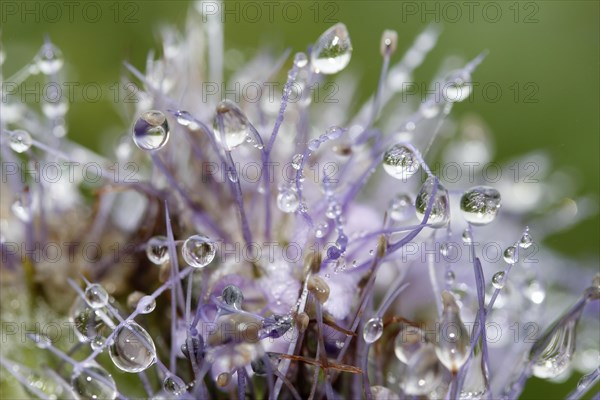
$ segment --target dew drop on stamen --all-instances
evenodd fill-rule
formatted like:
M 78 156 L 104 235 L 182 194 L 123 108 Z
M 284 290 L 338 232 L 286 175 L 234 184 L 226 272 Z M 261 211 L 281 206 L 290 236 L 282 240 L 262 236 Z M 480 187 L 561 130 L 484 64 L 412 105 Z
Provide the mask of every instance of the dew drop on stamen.
M 399 194 L 390 200 L 388 213 L 389 217 L 394 221 L 398 222 L 406 220 L 412 217 L 413 213 L 413 206 L 411 198 L 405 194 Z
M 519 247 L 526 249 L 530 247 L 533 243 L 533 240 L 530 234 L 528 228 L 523 234 L 519 242 Z
M 460 207 L 464 218 L 468 222 L 474 225 L 485 225 L 491 223 L 495 218 L 501 205 L 501 197 L 499 192 L 493 188 L 485 186 L 477 186 L 466 191 L 462 196 L 460 202 Z
M 106 341 L 106 339 L 102 336 L 98 335 L 90 341 L 90 346 L 92 350 L 96 350 L 101 349 L 104 345 Z
M 470 244 L 472 241 L 470 233 L 467 227 L 463 232 L 461 238 L 462 236 L 462 239 L 463 243 L 468 244 Z
M 112 400 L 116 399 L 117 395 L 116 383 L 110 374 L 104 369 L 96 364 L 87 364 L 80 368 L 75 368 L 71 380 L 71 385 L 75 392 L 79 395 L 81 399 L 91 400 L 106 399 Z
M 453 295 L 445 290 L 442 294 L 443 310 L 438 327 L 439 338 L 434 349 L 440 362 L 454 374 L 465 362 L 469 355 L 470 341 L 469 334 L 460 316 L 460 310 Z
M 517 250 L 515 246 L 508 246 L 510 247 L 506 248 L 503 254 L 503 257 L 506 263 L 510 264 L 514 264 L 518 261 Z
M 42 47 L 36 57 L 36 64 L 38 68 L 43 74 L 47 75 L 51 75 L 56 73 L 60 70 L 64 63 L 63 55 L 60 49 L 50 43 L 45 43 Z
M 394 351 L 397 358 L 404 363 L 408 363 L 411 357 L 425 345 L 425 336 L 421 329 L 411 326 L 407 326 L 401 328 L 394 342 Z
M 229 372 L 224 372 L 220 374 L 219 374 L 216 381 L 218 386 L 220 387 L 224 387 L 228 385 L 231 380 L 231 374 L 227 373 Z
M 492 278 L 492 283 L 493 287 L 497 289 L 501 289 L 504 287 L 505 281 L 505 272 L 503 271 L 499 271 L 494 274 Z
M 390 55 L 394 53 L 397 47 L 398 35 L 396 31 L 392 30 L 385 30 L 382 35 L 380 45 L 380 52 L 382 56 Z
M 161 111 L 151 110 L 142 113 L 134 125 L 133 130 L 133 141 L 141 150 L 148 151 L 155 151 L 164 147 L 168 141 L 170 134 L 169 126 L 165 115 Z
M 107 315 L 108 309 L 104 308 L 96 309 L 91 308 L 84 299 L 78 297 L 73 304 L 69 312 L 69 322 L 74 327 L 77 338 L 82 342 L 90 342 L 97 337 L 108 333 L 108 328 L 107 324 L 111 325 L 113 323 Z
M 394 178 L 402 180 L 406 180 L 417 172 L 420 166 L 413 151 L 407 147 L 402 145 L 397 144 L 390 147 L 383 155 L 383 168 L 388 174 Z
M 50 347 L 52 344 L 51 340 L 46 336 L 42 334 L 32 334 L 32 339 L 37 347 L 41 349 L 45 349 Z
M 363 338 L 366 343 L 370 344 L 376 341 L 382 336 L 383 332 L 383 323 L 382 319 L 377 317 L 373 317 L 366 322 L 363 329 Z
M 418 396 L 425 395 L 433 391 L 439 384 L 443 375 L 441 366 L 436 356 L 436 352 L 432 344 L 426 344 L 412 356 L 408 363 L 402 386 L 405 393 L 414 396 Z
M 228 285 L 223 289 L 222 294 L 222 298 L 225 303 L 232 306 L 237 309 L 241 309 L 242 304 L 244 299 L 243 293 L 240 288 L 234 285 Z
M 292 161 L 291 166 L 296 170 L 300 170 L 302 161 L 303 161 L 303 155 L 299 153 L 297 154 L 296 154 L 292 157 Z
M 132 321 L 129 321 L 117 329 L 114 335 L 112 344 L 109 347 L 109 355 L 116 367 L 126 372 L 134 373 L 143 371 L 156 362 L 156 350 L 154 342 L 148 332 L 138 324 Z
M 248 121 L 246 116 L 236 104 L 230 100 L 226 99 L 218 104 L 216 109 L 217 115 L 214 120 L 213 126 L 216 137 L 218 141 L 224 141 L 225 148 L 230 151 L 245 142 L 248 136 Z M 219 119 L 222 119 L 222 123 L 224 132 L 220 131 Z
M 435 228 L 439 228 L 447 223 L 449 219 L 449 211 L 450 207 L 449 203 L 447 190 L 438 182 L 430 213 L 427 222 Z M 431 197 L 435 186 L 436 180 L 430 176 L 423 184 L 415 200 L 415 208 L 416 214 L 419 220 L 423 220 Z
M 335 140 L 341 137 L 343 133 L 344 132 L 342 128 L 338 126 L 332 126 L 327 129 L 325 136 L 330 140 Z
M 452 270 L 448 270 L 445 275 L 445 280 L 446 284 L 450 286 L 454 284 L 455 280 L 455 275 L 453 271 Z
M 440 245 L 440 254 L 444 257 L 448 257 L 449 253 L 450 247 L 449 243 L 445 242 Z
M 445 100 L 452 103 L 457 102 L 461 102 L 467 98 L 470 94 L 472 89 L 471 78 L 470 74 L 465 71 L 459 71 L 451 74 L 448 78 L 443 84 L 442 92 Z
M 294 64 L 295 64 L 297 68 L 301 68 L 305 67 L 308 63 L 308 59 L 306 54 L 303 52 L 299 52 L 295 54 L 294 60 Z
M 352 47 L 349 34 L 346 27 L 343 23 L 338 23 L 325 31 L 318 39 L 313 48 L 311 54 L 311 66 L 317 71 L 323 74 L 334 74 L 344 69 L 350 61 L 352 51 Z
M 323 238 L 325 235 L 329 226 L 327 223 L 322 223 L 317 226 L 315 230 L 315 237 L 318 238 Z
M 108 304 L 109 296 L 105 289 L 101 285 L 97 284 L 91 284 L 86 288 L 85 293 L 85 299 L 89 306 L 94 309 L 98 309 L 104 307 Z
M 21 221 L 26 223 L 30 221 L 31 219 L 31 214 L 29 208 L 24 205 L 22 199 L 18 198 L 13 202 L 11 206 L 11 210 L 15 217 Z
M 547 379 L 556 377 L 566 371 L 570 365 L 575 350 L 576 336 L 576 329 L 577 319 L 573 318 L 562 322 L 560 326 L 553 328 L 549 331 L 541 336 L 534 344 L 529 354 L 529 358 L 533 362 L 532 369 L 533 375 L 539 378 Z
M 216 247 L 212 241 L 207 237 L 203 235 L 194 235 L 186 239 L 181 250 L 182 256 L 187 264 L 195 268 L 203 268 L 212 262 L 216 254 Z
M 152 312 L 156 307 L 156 303 L 155 299 L 151 296 L 146 295 L 142 297 L 138 300 L 136 308 L 139 313 L 143 314 L 147 314 Z
M 440 104 L 437 103 L 432 101 L 426 101 L 422 103 L 419 109 L 420 113 L 427 119 L 431 119 L 437 116 L 440 112 L 441 108 Z
M 525 294 L 530 301 L 535 304 L 541 304 L 544 300 L 546 296 L 546 292 L 544 288 L 541 283 L 536 280 L 532 280 L 526 288 L 525 290 Z
M 161 265 L 169 260 L 169 256 L 167 240 L 166 236 L 154 236 L 148 240 L 146 247 L 146 254 L 150 262 L 157 265 Z
M 31 136 L 28 132 L 24 130 L 19 129 L 14 131 L 10 134 L 9 145 L 12 150 L 18 153 L 22 153 L 26 151 L 31 148 L 32 144 L 32 140 Z
M 293 189 L 285 189 L 280 191 L 277 196 L 277 205 L 280 211 L 287 213 L 292 213 L 298 210 L 300 204 L 298 195 Z
M 179 377 L 171 375 L 165 378 L 163 382 L 163 389 L 168 393 L 172 395 L 177 396 L 183 393 L 186 389 L 186 385 Z

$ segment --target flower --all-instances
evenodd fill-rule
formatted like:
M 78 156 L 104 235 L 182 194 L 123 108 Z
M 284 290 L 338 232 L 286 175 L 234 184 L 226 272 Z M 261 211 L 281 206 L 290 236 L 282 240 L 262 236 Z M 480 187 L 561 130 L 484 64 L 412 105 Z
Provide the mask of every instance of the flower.
M 566 261 L 541 245 L 542 238 L 553 230 L 543 218 L 526 228 L 526 213 L 549 203 L 561 190 L 546 183 L 527 185 L 504 177 L 491 185 L 482 164 L 491 161 L 493 149 L 486 124 L 474 115 L 460 121 L 460 134 L 442 153 L 446 163 L 478 162 L 469 174 L 451 182 L 428 161 L 439 134 L 454 134 L 448 124 L 454 104 L 465 100 L 472 91 L 471 79 L 486 53 L 437 79 L 436 91 L 416 107 L 394 103 L 417 66 L 437 42 L 437 29 L 425 29 L 399 63 L 389 66 L 398 35 L 385 30 L 380 48 L 383 60 L 380 84 L 370 100 L 354 115 L 349 104 L 353 92 L 341 86 L 339 103 L 322 103 L 311 97 L 310 88 L 349 65 L 353 49 L 347 28 L 340 22 L 323 33 L 309 52 L 273 58 L 262 53 L 235 72 L 232 81 L 261 88 L 269 77 L 288 69 L 280 98 L 206 98 L 206 84 L 217 84 L 222 74 L 222 29 L 215 14 L 200 16 L 194 13 L 183 36 L 166 30 L 162 58 L 149 57 L 144 73 L 129 64 L 127 68 L 143 87 L 131 116 L 131 130 L 115 149 L 116 164 L 68 140 L 65 122 L 66 102 L 45 102 L 39 111 L 18 102 L 3 103 L 2 138 L 3 172 L 2 195 L 2 319 L 7 331 L 24 323 L 29 343 L 9 348 L 0 359 L 4 368 L 31 394 L 41 397 L 115 398 L 119 396 L 200 397 L 252 393 L 259 396 L 396 398 L 406 395 L 434 398 L 515 398 L 531 375 L 553 379 L 581 363 L 574 352 L 578 323 L 586 339 L 594 335 L 593 316 L 585 313 L 600 296 L 600 283 L 572 264 L 570 277 L 562 277 Z M 28 67 L 6 81 L 18 84 L 31 75 L 41 74 L 47 83 L 62 82 L 64 61 L 60 50 L 48 40 Z M 22 358 L 33 346 L 49 366 L 35 372 Z M 581 395 L 599 375 L 593 371 L 574 392 Z M 69 257 L 50 258 L 54 248 Z M 563 298 L 574 303 L 565 312 Z M 595 342 L 584 351 L 598 351 Z M 57 177 L 47 174 L 56 165 Z

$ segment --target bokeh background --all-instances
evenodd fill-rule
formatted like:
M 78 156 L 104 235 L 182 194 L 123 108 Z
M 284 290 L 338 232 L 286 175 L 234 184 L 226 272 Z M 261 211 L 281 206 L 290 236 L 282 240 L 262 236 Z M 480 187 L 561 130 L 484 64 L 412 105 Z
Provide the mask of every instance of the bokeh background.
M 428 82 L 446 56 L 455 55 L 470 59 L 486 48 L 491 52 L 474 75 L 474 80 L 483 83 L 495 82 L 503 93 L 495 100 L 483 98 L 481 91 L 475 92 L 474 101 L 459 104 L 451 111 L 457 116 L 472 112 L 479 114 L 490 127 L 494 135 L 497 162 L 534 150 L 543 150 L 551 156 L 553 168 L 569 170 L 577 189 L 575 195 L 592 195 L 596 204 L 599 195 L 600 79 L 600 1 L 521 1 L 479 2 L 405 1 L 300 1 L 286 8 L 284 2 L 271 2 L 274 12 L 270 18 L 268 6 L 260 2 L 249 3 L 226 2 L 227 9 L 234 11 L 225 20 L 225 47 L 236 49 L 247 58 L 265 45 L 278 55 L 288 47 L 295 51 L 302 51 L 333 23 L 341 21 L 348 26 L 354 50 L 349 68 L 360 80 L 361 95 L 363 99 L 375 88 L 380 68 L 379 41 L 383 29 L 397 29 L 399 41 L 394 60 L 398 60 L 417 34 L 432 22 L 438 24 L 443 30 L 438 44 L 414 77 L 419 82 Z M 74 101 L 67 118 L 70 138 L 102 151 L 113 137 L 128 130 L 130 122 L 122 120 L 116 110 L 123 105 L 115 101 L 109 88 L 120 80 L 125 59 L 142 70 L 149 49 L 161 50 L 158 40 L 160 28 L 166 25 L 183 26 L 192 3 L 185 1 L 109 1 L 97 1 L 86 8 L 86 1 L 70 9 L 64 3 L 56 2 L 60 15 L 46 2 L 26 2 L 4 1 L 0 7 L 2 45 L 7 57 L 3 67 L 3 76 L 7 78 L 33 57 L 46 34 L 62 49 L 67 64 L 69 81 L 100 84 L 104 90 L 99 102 Z M 600 220 L 596 215 L 568 231 L 548 238 L 547 244 L 573 257 L 581 259 L 598 258 Z M 522 398 L 563 398 L 576 384 L 579 376 L 572 376 L 567 382 L 556 384 L 532 379 Z M 257 6 L 262 16 L 255 17 Z

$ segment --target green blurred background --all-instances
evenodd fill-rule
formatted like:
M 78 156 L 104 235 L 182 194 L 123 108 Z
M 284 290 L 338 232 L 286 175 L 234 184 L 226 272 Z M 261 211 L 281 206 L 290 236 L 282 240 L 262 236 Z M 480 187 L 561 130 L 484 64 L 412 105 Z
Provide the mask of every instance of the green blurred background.
M 234 11 L 226 17 L 225 47 L 238 49 L 246 56 L 251 56 L 255 50 L 266 45 L 279 55 L 287 46 L 294 51 L 304 50 L 324 29 L 339 21 L 345 22 L 350 32 L 354 50 L 349 68 L 358 74 L 363 99 L 375 88 L 380 69 L 379 42 L 383 29 L 398 30 L 399 44 L 394 60 L 398 60 L 416 35 L 431 23 L 439 23 L 443 30 L 438 44 L 416 75 L 416 81 L 426 82 L 435 72 L 444 58 L 453 54 L 469 59 L 488 48 L 491 53 L 473 77 L 478 82 L 496 82 L 503 92 L 497 102 L 487 101 L 477 91 L 473 102 L 460 103 L 452 112 L 456 115 L 474 111 L 482 116 L 494 133 L 498 162 L 534 150 L 544 150 L 551 155 L 555 169 L 571 168 L 579 187 L 577 194 L 599 195 L 600 10 L 598 1 L 446 2 L 362 1 L 304 1 L 286 5 L 282 2 L 272 2 L 273 18 L 269 17 L 269 6 L 261 2 L 241 3 L 227 2 L 226 8 Z M 46 34 L 62 49 L 69 68 L 69 80 L 84 83 L 98 82 L 104 89 L 102 100 L 96 103 L 79 101 L 73 103 L 67 118 L 70 138 L 89 146 L 99 149 L 107 131 L 124 132 L 130 124 L 119 117 L 109 87 L 119 80 L 123 70 L 122 61 L 127 60 L 142 70 L 149 49 L 160 50 L 157 33 L 164 24 L 182 27 L 192 3 L 185 1 L 123 1 L 79 2 L 71 6 L 58 2 L 22 2 L 4 1 L 1 6 L 2 40 L 7 57 L 3 72 L 5 79 L 33 57 Z M 569 231 L 549 238 L 548 244 L 574 257 L 598 257 L 599 219 L 597 215 Z M 532 380 L 522 398 L 561 398 L 576 385 L 578 376 L 563 384 L 553 384 Z M 514 99 L 515 88 L 519 89 L 519 99 Z M 537 102 L 526 102 L 528 94 Z M 255 18 L 257 7 L 262 15 Z

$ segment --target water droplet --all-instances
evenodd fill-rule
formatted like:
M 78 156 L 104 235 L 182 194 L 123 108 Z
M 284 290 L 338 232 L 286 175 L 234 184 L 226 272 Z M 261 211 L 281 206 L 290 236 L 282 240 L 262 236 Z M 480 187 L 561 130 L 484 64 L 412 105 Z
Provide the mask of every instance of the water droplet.
M 413 216 L 413 206 L 411 198 L 405 194 L 399 194 L 390 200 L 388 215 L 391 219 L 398 222 L 406 220 Z
M 505 281 L 505 272 L 503 271 L 499 271 L 494 274 L 492 278 L 492 283 L 493 287 L 497 289 L 501 289 L 504 287 Z
M 216 254 L 216 246 L 211 242 L 209 238 L 203 235 L 194 235 L 187 238 L 182 247 L 182 256 L 187 264 L 195 268 L 203 268 L 213 261 Z
M 532 280 L 526 288 L 525 293 L 529 300 L 535 304 L 541 304 L 544 300 L 546 296 L 546 292 L 544 288 L 541 283 L 536 280 Z
M 117 329 L 114 336 L 113 341 L 109 347 L 109 354 L 111 359 L 116 366 L 123 371 L 132 373 L 144 371 L 156 361 L 156 349 L 153 340 L 146 330 L 133 321 L 129 321 Z
M 315 139 L 313 139 L 309 141 L 308 145 L 308 149 L 312 151 L 316 151 L 319 148 L 320 144 L 319 140 Z
M 168 141 L 170 134 L 168 123 L 165 115 L 161 111 L 153 110 L 143 112 L 137 120 L 133 128 L 133 141 L 139 148 L 145 151 L 155 151 L 164 147 Z
M 330 140 L 335 140 L 341 137 L 343 133 L 343 129 L 341 127 L 337 126 L 332 126 L 327 129 L 325 136 Z
M 227 172 L 228 179 L 232 182 L 235 183 L 238 181 L 238 175 L 234 168 L 229 168 Z
M 42 73 L 46 75 L 50 75 L 54 74 L 60 70 L 64 63 L 63 55 L 60 49 L 50 43 L 47 43 L 42 46 L 36 57 L 36 64 L 39 69 Z
M 334 203 L 329 205 L 325 213 L 325 216 L 329 219 L 334 219 L 340 215 L 341 215 L 342 211 L 341 207 L 338 203 Z
M 97 284 L 91 284 L 86 288 L 85 293 L 85 298 L 90 307 L 96 309 L 104 307 L 108 304 L 109 296 L 105 289 L 101 285 Z
M 329 225 L 326 223 L 322 223 L 317 226 L 315 230 L 315 234 L 316 238 L 323 238 L 327 232 Z
M 334 74 L 344 69 L 348 64 L 350 60 L 352 51 L 352 47 L 349 35 L 346 26 L 342 23 L 338 23 L 321 34 L 311 52 L 311 65 L 317 71 L 324 74 Z
M 471 78 L 470 74 L 465 71 L 459 71 L 451 74 L 445 82 L 442 90 L 444 98 L 449 102 L 460 102 L 466 99 L 470 94 L 472 89 Z
M 370 344 L 378 340 L 382 336 L 383 332 L 383 323 L 382 319 L 377 317 L 373 317 L 366 322 L 363 329 L 363 338 L 365 342 Z
M 443 257 L 447 257 L 449 254 L 450 248 L 450 244 L 446 242 L 443 242 L 440 246 L 440 252 Z
M 186 385 L 179 377 L 171 375 L 165 378 L 163 382 L 163 387 L 165 391 L 172 395 L 177 396 L 183 393 L 186 389 Z
M 398 35 L 396 31 L 392 30 L 385 30 L 382 35 L 380 45 L 380 52 L 382 56 L 390 55 L 394 53 L 396 49 L 397 45 Z
M 227 373 L 229 372 L 224 372 L 220 374 L 219 374 L 217 378 L 216 382 L 219 387 L 224 387 L 228 385 L 231 380 L 231 374 Z
M 439 323 L 438 330 L 439 338 L 435 347 L 435 351 L 441 363 L 453 373 L 456 373 L 464 363 L 469 355 L 470 341 L 468 332 L 460 317 L 460 310 L 453 295 L 447 291 L 442 292 L 443 310 Z
M 234 102 L 226 99 L 217 104 L 217 114 L 214 121 L 213 126 L 217 140 L 224 141 L 226 149 L 230 151 L 244 143 L 248 135 L 247 119 L 245 115 Z M 220 132 L 219 119 L 222 119 L 222 123 L 224 132 Z
M 600 372 L 600 368 L 599 366 L 596 370 L 589 373 L 583 376 L 579 381 L 577 385 L 578 390 L 582 390 L 586 389 L 592 385 L 598 378 L 598 376 Z
M 448 222 L 449 216 L 449 203 L 447 190 L 438 182 L 436 191 L 430 213 L 427 223 L 436 228 L 443 226 Z M 423 220 L 432 194 L 436 183 L 435 178 L 429 177 L 423 184 L 415 200 L 415 206 L 416 214 L 419 220 Z
M 240 288 L 234 285 L 228 285 L 223 289 L 222 294 L 222 298 L 225 303 L 232 306 L 237 309 L 240 309 L 244 299 L 243 293 Z
M 311 275 L 309 279 L 307 284 L 307 288 L 315 297 L 322 305 L 328 300 L 330 293 L 330 288 L 324 279 L 317 275 Z
M 402 386 L 405 393 L 413 396 L 426 395 L 435 389 L 440 382 L 442 377 L 442 368 L 436 356 L 436 352 L 432 344 L 424 344 L 421 349 L 411 356 L 407 366 Z
M 69 102 L 62 100 L 60 101 L 52 102 L 48 102 L 42 103 L 41 108 L 44 115 L 50 119 L 57 119 L 65 116 L 68 111 L 69 107 Z
M 161 265 L 169 260 L 168 241 L 165 236 L 154 236 L 148 240 L 146 247 L 146 255 L 150 262 L 157 265 Z
M 518 262 L 517 248 L 515 246 L 511 246 L 507 248 L 506 248 L 503 254 L 503 257 L 506 263 L 510 264 L 514 264 Z
M 462 196 L 460 202 L 460 207 L 465 220 L 474 225 L 483 225 L 488 224 L 494 220 L 497 214 L 501 204 L 501 197 L 499 192 L 493 188 L 485 186 L 477 186 L 466 191 Z
M 575 350 L 576 334 L 576 327 L 577 319 L 572 318 L 565 321 L 560 325 L 552 327 L 535 342 L 529 354 L 530 359 L 535 358 L 532 368 L 533 373 L 536 377 L 544 379 L 553 378 L 564 372 L 569 366 Z
M 292 164 L 291 162 L 292 167 L 296 170 L 300 170 L 302 161 L 303 161 L 303 155 L 299 153 L 297 154 L 295 154 L 292 158 Z
M 299 198 L 296 192 L 290 189 L 287 189 L 280 191 L 277 197 L 277 205 L 280 210 L 285 213 L 293 213 L 298 209 L 299 205 Z
M 95 400 L 104 399 L 108 399 L 112 400 L 116 399 L 117 395 L 116 383 L 110 374 L 104 369 L 96 364 L 88 364 L 80 369 L 75 369 L 71 378 L 71 384 L 75 392 L 79 395 L 81 399 Z
M 137 309 L 140 313 L 145 314 L 151 313 L 156 307 L 156 303 L 155 299 L 151 296 L 142 296 L 137 303 L 136 309 Z
M 97 336 L 90 341 L 90 346 L 92 349 L 93 350 L 97 350 L 103 347 L 107 339 L 101 336 Z
M 15 372 L 20 373 L 26 380 L 29 386 L 25 386 L 26 389 L 35 388 L 36 392 L 31 391 L 32 397 L 37 398 L 36 394 L 41 392 L 49 399 L 66 399 L 77 398 L 77 396 L 72 389 L 56 372 L 48 370 L 42 371 L 34 371 L 21 366 L 14 365 L 11 369 Z
M 10 140 L 9 144 L 12 150 L 18 153 L 22 153 L 28 150 L 32 145 L 32 139 L 29 133 L 24 130 L 19 129 L 12 132 L 10 136 Z
M 463 232 L 462 235 L 462 239 L 463 243 L 468 244 L 470 244 L 472 241 L 472 239 L 469 231 L 467 227 Z
M 294 60 L 294 64 L 295 64 L 297 68 L 302 68 L 306 66 L 308 62 L 308 60 L 307 55 L 303 52 L 299 52 L 295 54 Z
M 482 351 L 475 351 L 473 357 L 467 367 L 465 375 L 465 380 L 460 395 L 460 399 L 465 400 L 483 400 L 486 393 L 486 382 L 482 368 Z
M 453 271 L 452 270 L 448 270 L 445 275 L 445 280 L 446 284 L 450 286 L 454 284 L 455 280 L 455 275 Z
M 31 219 L 31 214 L 29 208 L 25 206 L 23 200 L 19 198 L 15 200 L 11 206 L 11 210 L 17 219 L 18 219 L 22 222 L 28 223 Z
M 51 340 L 46 336 L 42 334 L 33 334 L 31 337 L 37 347 L 41 349 L 45 349 L 51 346 L 52 344 Z
M 533 243 L 533 240 L 531 236 L 528 231 L 527 229 L 523 234 L 519 242 L 519 247 L 526 249 L 530 247 Z
M 441 110 L 441 106 L 437 103 L 432 101 L 426 101 L 422 103 L 421 104 L 419 110 L 424 117 L 428 119 L 431 119 L 435 117 L 439 114 Z
M 200 127 L 196 122 L 193 116 L 187 111 L 179 110 L 181 111 L 176 111 L 174 114 L 176 118 L 177 123 L 183 126 L 187 127 L 191 130 L 196 130 L 200 128 Z
M 394 351 L 397 358 L 404 363 L 408 363 L 414 354 L 421 349 L 426 342 L 423 332 L 418 328 L 411 326 L 403 326 L 396 337 L 394 343 Z
M 109 330 L 107 323 L 112 325 L 112 321 L 108 316 L 108 311 L 106 308 L 94 309 L 89 306 L 85 300 L 81 298 L 77 298 L 73 304 L 69 312 L 69 320 L 75 329 L 75 332 L 78 338 L 82 342 L 90 342 L 99 336 L 104 337 L 108 336 Z
M 403 145 L 396 144 L 389 148 L 383 155 L 383 168 L 389 175 L 397 179 L 403 180 L 407 179 L 416 173 L 420 166 L 413 151 L 407 147 Z

